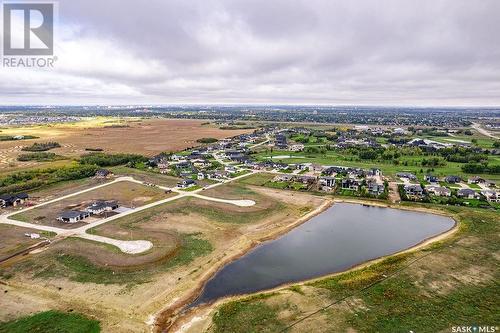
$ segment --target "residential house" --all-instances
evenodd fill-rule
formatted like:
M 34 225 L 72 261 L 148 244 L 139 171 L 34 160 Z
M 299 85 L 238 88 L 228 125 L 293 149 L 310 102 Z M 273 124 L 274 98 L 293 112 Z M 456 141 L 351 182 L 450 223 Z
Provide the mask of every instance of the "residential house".
M 207 178 L 209 179 L 216 180 L 220 180 L 229 178 L 229 173 L 226 171 L 217 170 L 213 172 L 207 174 Z
M 481 194 L 485 197 L 488 202 L 493 202 L 497 203 L 500 202 L 500 196 L 497 192 L 493 190 L 489 190 L 483 189 L 482 191 L 481 189 Z
M 238 172 L 237 168 L 234 166 L 229 165 L 224 167 L 225 171 L 229 172 L 229 173 L 233 174 Z
M 280 175 L 276 175 L 273 179 L 273 182 L 290 182 L 294 180 L 295 176 L 290 174 L 278 174 Z
M 418 184 L 409 184 L 404 186 L 405 193 L 408 197 L 412 198 L 413 197 L 422 197 L 423 195 L 423 188 Z
M 451 176 L 446 176 L 445 178 L 445 182 L 452 184 L 461 182 L 462 179 L 458 176 L 450 175 Z
M 471 184 L 481 184 L 479 183 L 483 184 L 486 183 L 485 179 L 482 178 L 478 176 L 473 176 L 468 179 L 468 183 Z
M 409 180 L 413 181 L 417 180 L 417 178 L 414 174 L 407 172 L 399 172 L 398 174 L 397 172 L 397 177 L 401 178 L 405 178 Z
M 17 206 L 24 203 L 28 198 L 28 194 L 24 193 L 19 193 L 14 195 L 10 194 L 4 194 L 0 196 L 0 207 Z
M 298 175 L 300 176 L 296 176 L 295 180 L 304 184 L 311 184 L 315 183 L 316 179 L 316 177 L 312 176 L 302 175 Z
M 361 184 L 359 180 L 351 178 L 343 178 L 341 182 L 341 188 L 355 191 L 358 191 Z
M 382 171 L 380 169 L 376 168 L 373 168 L 369 169 L 366 173 L 367 176 L 382 176 Z
M 107 212 L 112 211 L 118 208 L 119 206 L 117 202 L 115 201 L 95 201 L 89 206 L 84 210 L 94 215 L 98 215 L 104 213 L 102 212 Z
M 457 196 L 461 198 L 474 199 L 479 198 L 479 194 L 474 190 L 466 188 L 462 188 L 457 191 Z
M 209 161 L 205 159 L 197 159 L 192 161 L 194 167 L 199 168 L 205 168 L 210 167 L 212 163 Z
M 165 153 L 161 153 L 159 154 L 154 156 L 148 160 L 148 164 L 151 166 L 158 166 L 159 164 L 167 162 L 168 164 L 168 155 Z
M 294 165 L 295 169 L 303 171 L 304 170 L 309 170 L 309 169 L 311 165 L 310 163 L 299 163 Z
M 368 193 L 369 193 L 376 196 L 380 195 L 384 193 L 385 187 L 383 183 L 379 183 L 376 179 L 370 179 L 367 181 L 367 185 Z
M 196 182 L 192 179 L 183 179 L 182 181 L 177 183 L 177 186 L 180 188 L 187 188 L 191 187 L 196 186 Z
M 430 183 L 438 183 L 439 181 L 438 177 L 433 175 L 432 175 L 429 174 L 424 176 L 424 180 Z
M 108 178 L 114 175 L 113 174 L 111 171 L 110 171 L 106 169 L 100 169 L 96 171 L 95 176 L 96 178 L 100 178 L 103 179 Z
M 335 185 L 335 179 L 334 177 L 326 176 L 322 176 L 320 177 L 319 178 L 319 183 L 322 190 L 326 190 L 329 191 L 333 189 Z
M 90 212 L 71 210 L 67 211 L 64 211 L 59 214 L 57 218 L 57 220 L 58 220 L 65 223 L 76 223 L 83 220 L 91 215 L 91 213 Z
M 278 133 L 280 134 L 276 134 L 275 139 L 275 147 L 279 149 L 286 149 L 288 148 L 286 136 L 284 134 Z
M 451 195 L 451 191 L 449 188 L 435 185 L 428 185 L 430 186 L 426 186 L 426 191 L 433 195 L 437 196 L 441 196 L 450 197 Z
M 312 163 L 310 168 L 309 168 L 311 171 L 311 167 L 313 171 L 317 172 L 321 172 L 323 170 L 323 166 L 317 163 Z

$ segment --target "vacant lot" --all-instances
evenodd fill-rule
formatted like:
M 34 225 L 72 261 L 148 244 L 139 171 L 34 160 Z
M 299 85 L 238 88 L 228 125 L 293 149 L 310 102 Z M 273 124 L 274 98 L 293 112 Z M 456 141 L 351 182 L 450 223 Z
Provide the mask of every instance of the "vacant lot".
M 129 255 L 119 252 L 111 246 L 78 239 L 69 239 L 54 243 L 44 252 L 30 256 L 10 267 L 0 267 L 0 273 L 8 277 L 5 296 L 1 301 L 0 320 L 13 319 L 30 311 L 50 309 L 71 309 L 100 320 L 104 331 L 136 332 L 148 331 L 145 323 L 150 315 L 165 307 L 190 296 L 194 290 L 227 260 L 244 252 L 262 240 L 284 231 L 305 214 L 323 203 L 323 199 L 303 193 L 289 194 L 263 188 L 246 187 L 242 185 L 225 185 L 211 191 L 207 191 L 202 194 L 233 198 L 238 197 L 255 200 L 257 205 L 250 207 L 241 207 L 194 198 L 184 198 L 124 217 L 90 230 L 92 233 L 124 239 L 150 239 L 154 245 L 150 251 L 137 255 Z
M 22 167 L 30 167 L 41 164 L 35 161 L 21 162 L 15 160 L 23 147 L 31 145 L 36 142 L 57 141 L 62 147 L 51 151 L 62 156 L 76 157 L 88 152 L 85 148 L 99 148 L 108 153 L 135 153 L 150 156 L 165 151 L 175 151 L 199 145 L 196 140 L 205 137 L 210 137 L 219 139 L 249 132 L 252 130 L 221 130 L 215 127 L 202 125 L 203 121 L 197 120 L 146 119 L 148 120 L 126 119 L 119 121 L 115 118 L 96 118 L 73 124 L 64 124 L 10 128 L 1 130 L 4 135 L 36 135 L 38 139 L 15 141 L 0 141 L 0 169 L 7 170 Z
M 37 224 L 48 225 L 65 228 L 74 228 L 83 225 L 85 222 L 70 224 L 61 222 L 56 219 L 59 213 L 66 210 L 82 210 L 96 200 L 114 200 L 118 201 L 119 205 L 130 208 L 138 207 L 167 197 L 174 194 L 166 194 L 160 189 L 126 181 L 122 181 L 68 198 L 23 212 L 15 215 L 10 218 Z M 91 217 L 83 221 L 92 221 L 95 217 Z
M 32 239 L 25 236 L 25 233 L 37 233 L 42 236 L 49 236 L 49 234 L 47 233 L 25 228 L 14 226 L 0 224 L 0 259 L 4 258 L 10 255 L 14 254 L 27 248 L 41 241 L 40 239 Z

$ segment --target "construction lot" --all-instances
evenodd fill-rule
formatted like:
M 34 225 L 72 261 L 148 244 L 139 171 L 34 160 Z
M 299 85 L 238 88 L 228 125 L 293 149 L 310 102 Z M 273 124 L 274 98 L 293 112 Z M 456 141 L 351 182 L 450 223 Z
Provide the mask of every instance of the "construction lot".
M 116 213 L 114 211 L 92 216 L 76 223 L 65 223 L 57 220 L 58 215 L 63 211 L 74 210 L 83 210 L 94 202 L 99 201 L 108 201 L 112 200 L 117 201 L 119 208 L 132 209 L 167 197 L 168 195 L 158 188 L 143 185 L 128 181 L 114 183 L 110 185 L 86 192 L 61 200 L 10 216 L 12 219 L 35 224 L 47 225 L 62 228 L 76 228 L 104 217 L 108 217 Z
M 72 309 L 100 319 L 105 332 L 120 328 L 120 332 L 146 332 L 151 315 L 157 313 L 166 306 L 190 297 L 192 292 L 212 273 L 231 258 L 242 254 L 259 241 L 281 234 L 326 202 L 324 199 L 304 193 L 289 194 L 276 190 L 250 186 L 237 182 L 217 185 L 210 189 L 183 193 L 175 193 L 165 199 L 164 190 L 127 181 L 116 183 L 47 205 L 35 209 L 46 209 L 42 213 L 58 210 L 50 206 L 65 207 L 69 202 L 111 198 L 128 203 L 142 196 L 141 204 L 154 205 L 125 215 L 119 214 L 107 223 L 84 226 L 86 235 L 116 239 L 122 241 L 147 241 L 153 244 L 149 249 L 135 254 L 129 254 L 110 244 L 82 238 L 80 234 L 66 237 L 64 232 L 55 237 L 52 244 L 14 264 L 0 266 L 0 277 L 6 284 L 2 303 L 17 305 L 1 308 L 0 320 L 6 320 L 35 311 L 51 308 L 65 310 Z M 19 226 L 8 226 L 1 224 L 1 228 L 22 230 Z M 34 219 L 40 212 L 23 212 Z M 77 232 L 78 228 L 66 232 Z

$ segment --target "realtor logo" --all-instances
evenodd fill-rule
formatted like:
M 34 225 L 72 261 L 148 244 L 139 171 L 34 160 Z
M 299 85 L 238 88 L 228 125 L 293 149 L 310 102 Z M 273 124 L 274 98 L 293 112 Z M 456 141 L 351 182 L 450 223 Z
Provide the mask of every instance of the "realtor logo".
M 54 40 L 53 36 L 54 30 L 54 4 L 50 3 L 26 3 L 3 3 L 3 52 L 4 56 L 52 56 L 53 52 Z

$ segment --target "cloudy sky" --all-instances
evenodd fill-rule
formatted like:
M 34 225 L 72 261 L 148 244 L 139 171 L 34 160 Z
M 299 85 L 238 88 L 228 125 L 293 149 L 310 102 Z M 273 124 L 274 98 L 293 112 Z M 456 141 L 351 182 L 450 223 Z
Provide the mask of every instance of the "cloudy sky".
M 500 1 L 496 0 L 428 0 L 360 1 L 310 0 L 144 0 L 60 0 L 55 50 L 58 59 L 53 69 L 13 68 L 0 67 L 0 104 L 95 104 L 247 103 L 361 105 L 455 105 L 471 106 L 500 105 Z

